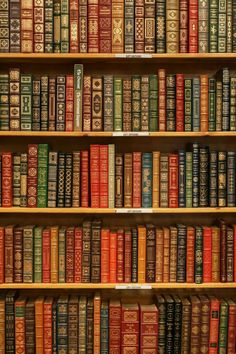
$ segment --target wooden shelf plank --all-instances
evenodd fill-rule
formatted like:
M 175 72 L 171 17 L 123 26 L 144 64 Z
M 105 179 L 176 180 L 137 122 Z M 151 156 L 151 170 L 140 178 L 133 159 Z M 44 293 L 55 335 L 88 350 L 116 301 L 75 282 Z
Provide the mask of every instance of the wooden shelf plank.
M 41 214 L 45 213 L 50 214 L 146 214 L 150 213 L 161 214 L 194 214 L 225 213 L 236 213 L 236 207 L 214 208 L 151 208 L 146 209 L 144 208 L 140 209 L 136 209 L 118 208 L 120 209 L 112 208 L 51 208 L 19 208 L 15 207 L 9 208 L 0 207 L 0 214 Z
M 108 283 L 104 284 L 100 283 L 96 284 L 92 283 L 30 283 L 32 284 L 26 283 L 14 283 L 0 284 L 0 289 L 60 289 L 64 289 L 68 290 L 75 289 L 115 289 L 117 285 L 124 285 L 124 290 L 128 289 L 132 290 L 132 286 L 135 291 L 139 286 L 141 290 L 143 285 L 149 285 L 153 289 L 228 289 L 226 288 L 232 289 L 236 289 L 236 281 L 231 283 L 204 283 L 200 284 L 190 283 L 148 283 L 142 284 L 132 283 L 120 284 Z

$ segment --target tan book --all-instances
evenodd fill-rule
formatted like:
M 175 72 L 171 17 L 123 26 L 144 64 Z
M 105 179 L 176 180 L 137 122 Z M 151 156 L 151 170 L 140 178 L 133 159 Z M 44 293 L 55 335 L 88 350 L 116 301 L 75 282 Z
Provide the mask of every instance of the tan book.
M 54 226 L 52 227 L 51 228 L 51 282 L 54 283 L 58 283 L 58 263 L 59 249 L 58 245 L 59 237 L 59 228 L 58 226 Z
M 166 0 L 166 47 L 167 53 L 178 53 L 179 51 L 179 0 Z
M 123 53 L 124 51 L 124 1 L 122 0 L 113 0 L 112 3 L 112 53 Z
M 144 226 L 138 226 L 138 283 L 145 283 L 146 279 L 146 227 Z
M 153 208 L 159 208 L 160 204 L 159 205 L 160 191 L 160 152 L 158 151 L 154 151 L 153 154 L 153 187 L 152 189 L 153 193 L 152 197 L 153 203 Z

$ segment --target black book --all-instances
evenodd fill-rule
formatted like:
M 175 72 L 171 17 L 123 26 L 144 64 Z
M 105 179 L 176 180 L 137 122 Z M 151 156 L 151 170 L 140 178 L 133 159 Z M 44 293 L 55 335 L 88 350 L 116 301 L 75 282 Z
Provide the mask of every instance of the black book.
M 193 207 L 199 207 L 199 147 L 197 143 L 194 143 L 193 146 L 193 151 L 192 172 L 192 176 L 193 180 L 192 185 L 192 199 Z
M 57 207 L 64 207 L 65 205 L 65 153 L 60 152 L 59 154 L 58 163 L 58 180 L 57 197 Z
M 176 295 L 173 296 L 174 302 L 174 354 L 181 354 L 181 336 L 182 318 L 182 303 L 180 298 Z
M 132 231 L 132 282 L 136 283 L 138 280 L 138 232 L 136 228 L 133 228 Z
M 226 185 L 227 165 L 227 152 L 218 152 L 218 206 L 221 207 L 225 207 L 226 205 Z
M 199 153 L 200 162 L 199 163 L 200 176 L 199 181 L 199 207 L 208 207 L 209 191 L 209 187 L 208 183 L 209 179 L 209 152 L 207 147 L 205 148 L 200 148 Z
M 35 305 L 34 300 L 31 300 L 31 299 L 27 301 L 25 311 L 25 333 L 26 339 L 25 343 L 26 347 L 26 353 L 29 354 L 34 354 L 35 352 Z
M 185 156 L 186 158 L 185 152 L 184 150 L 180 150 L 179 153 L 179 207 L 186 207 L 186 192 L 185 194 L 186 188 L 186 171 Z
M 72 174 L 73 158 L 73 154 L 71 153 L 66 153 L 65 168 L 65 207 L 72 207 Z
M 93 298 L 89 298 L 87 304 L 87 317 L 86 322 L 87 320 L 86 327 L 87 331 L 86 340 L 87 341 L 86 346 L 86 353 L 89 354 L 93 354 L 93 335 L 94 317 L 93 319 L 94 305 Z
M 58 298 L 57 305 L 57 345 L 58 353 L 67 353 L 68 347 L 68 301 L 69 299 L 67 295 L 62 295 Z
M 12 290 L 7 293 L 6 297 L 5 314 L 5 334 L 6 338 L 5 342 L 6 346 L 6 354 L 14 354 L 15 352 L 15 321 L 14 306 L 14 302 L 16 298 L 17 293 L 13 290 Z
M 209 201 L 210 207 L 217 207 L 218 203 L 218 187 L 217 189 L 218 181 L 218 175 L 217 160 L 218 160 L 216 151 L 211 151 L 210 154 L 210 174 L 209 193 Z
M 227 189 L 226 187 L 227 193 L 227 207 L 234 207 L 235 205 L 235 193 L 236 173 L 236 156 L 235 152 L 231 151 L 230 150 L 227 154 Z
M 158 310 L 159 317 L 158 318 L 158 353 L 163 354 L 167 353 L 166 352 L 165 350 L 166 346 L 166 320 L 167 316 L 166 311 L 166 305 L 164 297 L 160 295 L 157 295 L 156 298 Z
M 187 230 L 186 225 L 177 225 L 178 234 L 177 239 L 177 282 L 185 282 L 186 280 L 186 252 L 187 234 Z
M 173 354 L 174 350 L 174 322 L 175 312 L 174 314 L 175 304 L 173 299 L 170 295 L 166 295 L 165 297 L 166 305 L 166 348 L 165 353 L 168 354 Z

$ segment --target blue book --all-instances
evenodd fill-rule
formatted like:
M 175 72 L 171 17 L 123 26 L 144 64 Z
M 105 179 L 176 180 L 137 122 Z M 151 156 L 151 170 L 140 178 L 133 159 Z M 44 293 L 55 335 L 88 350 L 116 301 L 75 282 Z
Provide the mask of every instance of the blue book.
M 198 77 L 194 77 L 196 78 L 193 78 L 193 105 L 192 109 L 193 115 L 193 131 L 200 131 L 200 80 Z
M 143 153 L 142 158 L 142 207 L 145 208 L 151 208 L 152 206 L 152 153 Z

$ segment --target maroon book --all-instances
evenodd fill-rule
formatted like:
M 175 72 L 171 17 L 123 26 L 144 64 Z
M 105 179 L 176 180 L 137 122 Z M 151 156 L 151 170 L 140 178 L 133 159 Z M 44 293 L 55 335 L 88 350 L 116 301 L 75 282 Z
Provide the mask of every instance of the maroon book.
M 100 171 L 100 146 L 95 144 L 90 146 L 90 187 L 91 203 L 91 207 L 94 208 L 99 208 L 100 204 L 100 176 L 99 169 Z
M 36 208 L 37 206 L 37 177 L 38 171 L 37 167 L 38 163 L 38 145 L 34 144 L 28 146 L 28 166 L 27 187 L 27 206 L 29 207 Z
M 169 183 L 169 194 L 168 192 L 169 198 L 169 208 L 178 208 L 178 155 L 176 154 L 170 154 L 169 157 L 169 175 L 168 179 Z
M 109 353 L 116 354 L 120 354 L 121 352 L 121 305 L 120 301 L 116 300 L 110 300 L 109 305 Z
M 124 354 L 129 352 L 135 354 L 139 354 L 139 307 L 137 303 L 133 303 L 135 304 L 122 304 L 122 308 L 121 331 L 121 353 Z
M 86 208 L 89 206 L 89 155 L 88 151 L 81 151 L 81 207 Z
M 6 152 L 2 154 L 2 207 L 12 207 L 12 200 L 13 188 L 12 183 L 13 185 L 12 178 L 12 167 L 13 169 L 12 162 L 12 155 L 10 152 Z
M 68 227 L 66 231 L 66 282 L 69 283 L 73 283 L 74 281 L 74 269 L 75 243 L 75 238 L 74 236 L 75 232 L 74 227 Z
M 111 53 L 112 51 L 112 46 L 111 48 L 112 40 L 112 1 L 110 0 L 100 0 L 99 3 L 99 52 L 102 53 Z
M 182 74 L 176 74 L 176 131 L 184 131 L 184 75 Z
M 43 275 L 43 283 L 50 283 L 51 281 L 51 273 L 50 275 L 51 267 L 51 243 L 50 241 L 51 237 L 51 233 L 49 228 L 45 228 L 43 231 L 42 238 L 42 251 L 43 249 L 42 259 L 43 267 L 42 265 Z

